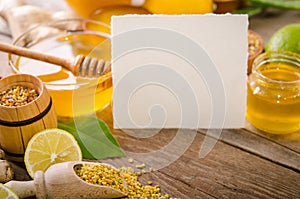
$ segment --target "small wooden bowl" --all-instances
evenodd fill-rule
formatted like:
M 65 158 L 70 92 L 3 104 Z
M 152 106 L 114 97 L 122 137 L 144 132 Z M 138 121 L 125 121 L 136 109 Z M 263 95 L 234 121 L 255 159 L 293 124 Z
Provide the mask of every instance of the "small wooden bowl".
M 239 0 L 214 0 L 215 7 L 216 7 L 214 11 L 214 13 L 221 14 L 232 12 L 240 8 L 241 4 L 241 1 Z
M 0 80 L 0 91 L 3 91 L 17 85 L 24 86 L 35 89 L 39 95 L 36 99 L 29 103 L 25 105 L 17 107 L 11 107 L 0 105 L 0 145 L 2 149 L 6 152 L 7 157 L 11 157 L 12 160 L 22 160 L 26 147 L 29 141 L 33 135 L 47 128 L 53 128 L 57 127 L 57 120 L 51 98 L 48 92 L 45 88 L 41 80 L 34 76 L 26 74 L 16 74 L 14 75 L 8 76 Z
M 257 56 L 263 52 L 264 48 L 264 42 L 261 36 L 257 33 L 252 30 L 248 30 L 248 76 L 251 72 L 252 70 L 252 65 L 254 60 Z

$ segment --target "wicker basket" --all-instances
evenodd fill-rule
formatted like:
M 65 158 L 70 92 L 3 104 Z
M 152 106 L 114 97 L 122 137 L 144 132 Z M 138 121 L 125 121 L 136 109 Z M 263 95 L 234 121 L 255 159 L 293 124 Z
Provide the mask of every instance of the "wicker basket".
M 0 144 L 1 148 L 5 151 L 8 157 L 15 157 L 21 159 L 25 151 L 27 145 L 32 136 L 38 132 L 47 128 L 53 128 L 57 127 L 57 120 L 51 98 L 48 92 L 45 88 L 41 80 L 31 75 L 23 74 L 16 74 L 4 78 L 0 80 L 0 90 L 2 91 L 10 88 L 17 85 L 24 86 L 35 89 L 40 95 L 33 101 L 25 105 L 17 107 L 9 107 L 0 105 Z

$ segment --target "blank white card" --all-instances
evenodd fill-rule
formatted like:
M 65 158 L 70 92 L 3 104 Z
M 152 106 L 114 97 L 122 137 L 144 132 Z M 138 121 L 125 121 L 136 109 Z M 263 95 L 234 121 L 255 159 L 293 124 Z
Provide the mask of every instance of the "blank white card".
M 187 128 L 191 129 L 206 128 L 239 128 L 244 126 L 246 105 L 247 68 L 248 46 L 247 40 L 248 22 L 248 15 L 210 15 L 134 15 L 116 16 L 112 18 L 112 63 L 113 85 L 114 92 L 113 97 L 114 128 Z

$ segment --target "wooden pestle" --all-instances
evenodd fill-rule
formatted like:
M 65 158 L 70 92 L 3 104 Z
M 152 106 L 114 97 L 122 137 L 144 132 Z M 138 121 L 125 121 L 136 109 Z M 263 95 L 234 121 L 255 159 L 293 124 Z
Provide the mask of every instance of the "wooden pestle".
M 74 168 L 75 166 L 79 166 L 85 164 L 96 164 L 91 162 L 65 162 L 63 163 L 59 163 L 52 166 L 45 172 L 39 171 L 35 172 L 34 180 L 30 181 L 11 181 L 5 184 L 7 186 L 13 189 L 19 196 L 21 198 L 36 196 L 37 199 L 76 199 L 80 198 L 84 199 L 103 198 L 118 198 L 126 196 L 126 194 L 118 190 L 108 186 L 103 186 L 91 184 L 84 181 L 75 173 Z

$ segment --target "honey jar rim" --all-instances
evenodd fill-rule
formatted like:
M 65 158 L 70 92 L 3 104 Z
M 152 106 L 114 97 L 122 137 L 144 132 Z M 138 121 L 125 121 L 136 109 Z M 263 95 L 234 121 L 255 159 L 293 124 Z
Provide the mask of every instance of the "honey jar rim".
M 299 78 L 298 80 L 288 81 L 277 80 L 267 77 L 257 70 L 258 69 L 266 62 L 265 58 L 278 58 L 277 61 L 279 60 L 280 61 L 289 60 L 288 62 L 296 63 L 295 64 L 296 67 L 297 65 L 300 71 L 300 55 L 296 53 L 288 51 L 269 51 L 261 54 L 256 57 L 253 63 L 252 70 L 252 74 L 261 79 L 272 84 L 277 84 L 289 86 L 287 85 L 299 85 L 300 87 L 300 72 L 299 74 Z M 274 61 L 270 59 L 269 62 L 270 62 Z M 265 62 L 261 62 L 264 60 L 265 60 Z
M 17 37 L 12 43 L 13 45 L 17 45 L 21 42 L 22 44 L 22 39 L 26 38 L 31 32 L 40 28 L 44 26 L 58 26 L 61 22 L 61 24 L 65 23 L 80 22 L 82 23 L 82 28 L 86 28 L 86 25 L 89 23 L 97 24 L 98 25 L 110 29 L 110 26 L 105 23 L 91 19 L 83 18 L 68 18 L 66 19 L 61 19 L 48 21 L 37 24 L 33 26 Z M 50 86 L 51 87 L 56 87 L 60 88 L 61 87 L 74 87 L 76 88 L 80 86 L 87 86 L 91 84 L 89 83 L 83 83 L 85 82 L 79 83 L 59 83 L 47 82 L 43 82 L 43 83 L 46 87 Z M 88 31 L 90 31 L 97 35 L 102 36 L 109 40 L 111 40 L 111 35 L 102 31 L 97 30 L 93 29 L 83 29 L 83 32 Z M 23 73 L 16 67 L 16 63 L 13 60 L 12 56 L 18 56 L 9 54 L 9 64 L 13 71 L 17 74 L 25 74 L 27 73 Z M 111 72 L 97 78 L 92 78 L 82 77 L 80 78 L 90 79 L 94 79 L 100 81 L 104 78 L 107 78 L 107 76 L 112 76 Z M 67 30 L 67 27 L 66 29 L 67 33 L 72 33 L 72 31 Z M 57 33 L 52 34 L 57 36 Z M 31 44 L 33 43 L 29 42 L 27 42 Z M 27 45 L 26 43 L 23 47 Z M 76 30 L 73 31 L 76 32 Z

